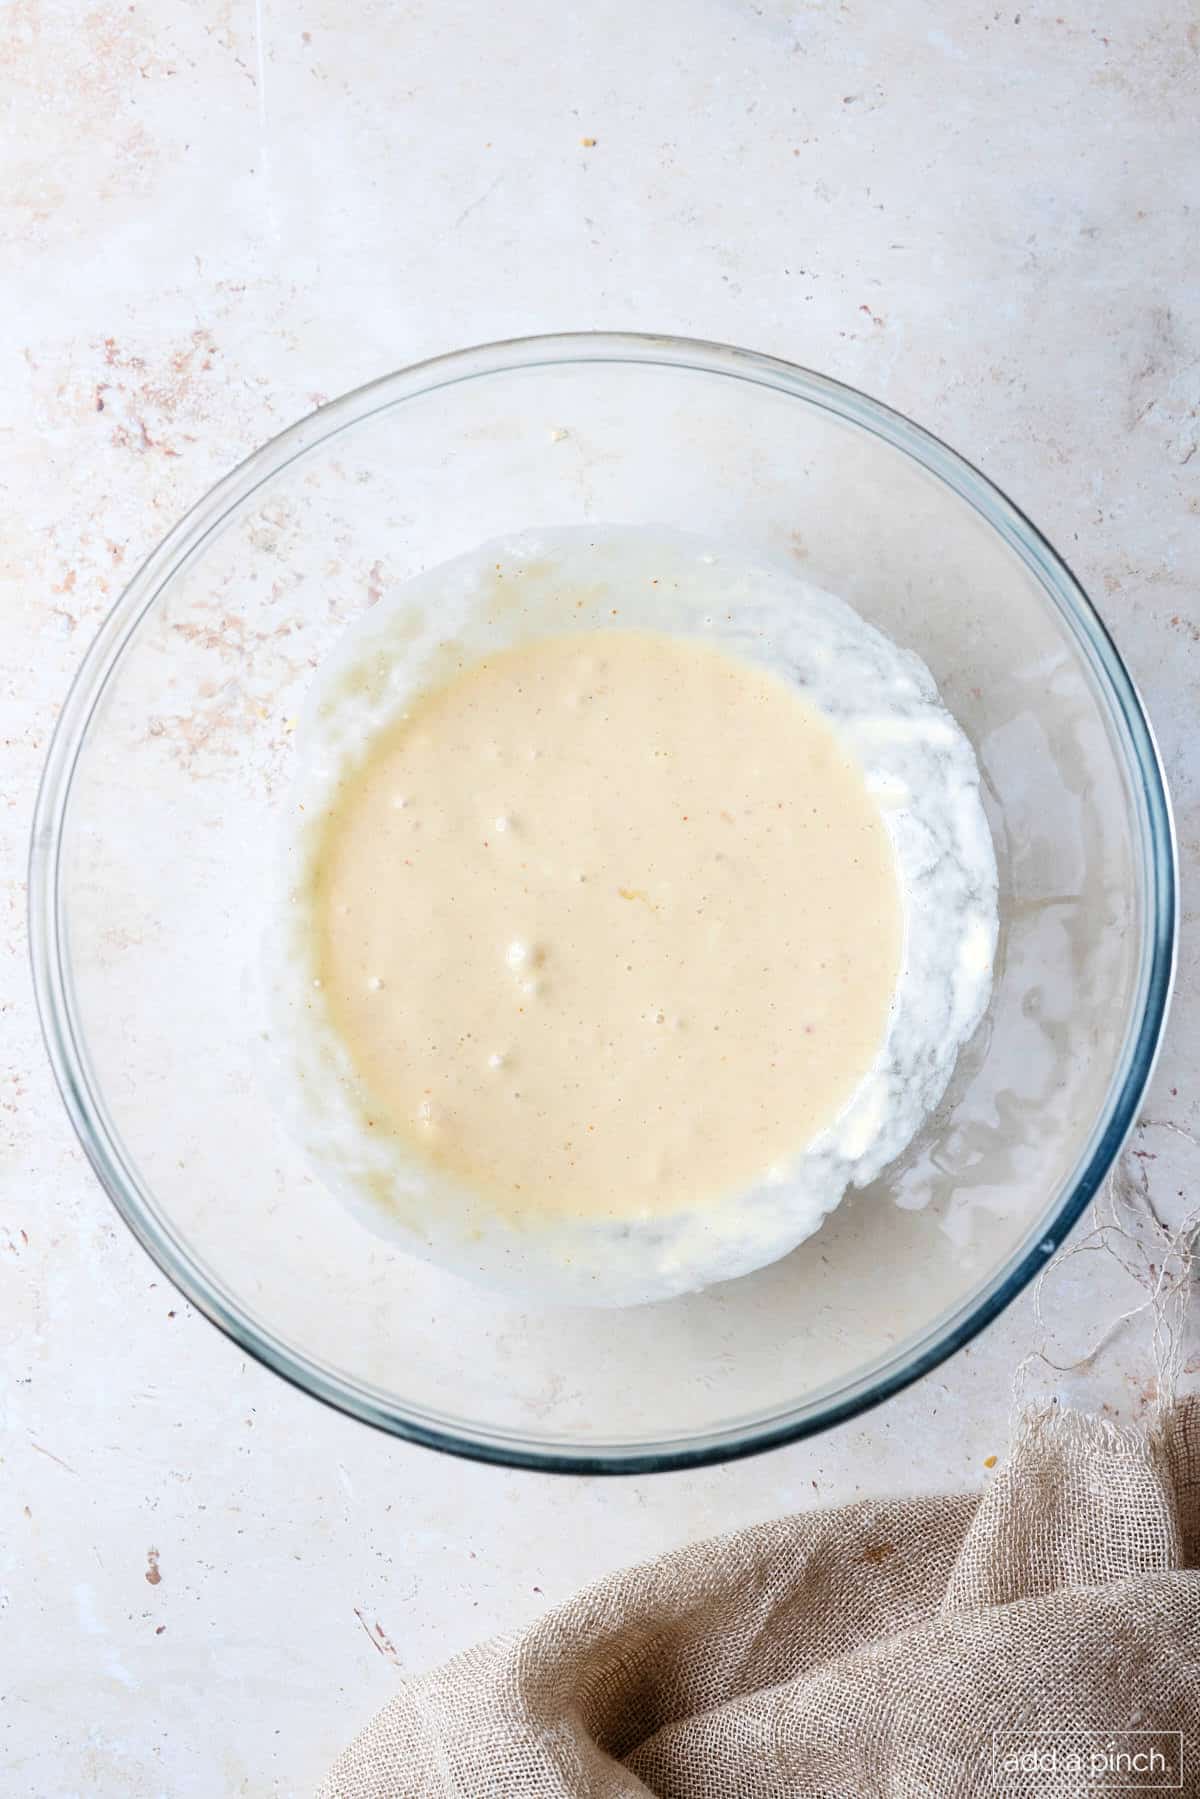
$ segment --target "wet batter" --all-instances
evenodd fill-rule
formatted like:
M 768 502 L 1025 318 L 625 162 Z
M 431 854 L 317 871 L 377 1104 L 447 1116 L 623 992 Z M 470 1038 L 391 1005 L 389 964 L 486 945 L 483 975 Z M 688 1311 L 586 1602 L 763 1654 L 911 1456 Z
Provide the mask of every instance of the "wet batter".
M 778 675 L 692 638 L 617 629 L 534 640 L 469 664 L 379 734 L 337 786 L 312 867 L 317 976 L 330 1017 L 374 1103 L 371 1130 L 394 1133 L 512 1217 L 647 1218 L 737 1193 L 804 1148 L 848 1102 L 881 1049 L 900 968 L 904 918 L 891 840 L 861 772 L 822 715 Z

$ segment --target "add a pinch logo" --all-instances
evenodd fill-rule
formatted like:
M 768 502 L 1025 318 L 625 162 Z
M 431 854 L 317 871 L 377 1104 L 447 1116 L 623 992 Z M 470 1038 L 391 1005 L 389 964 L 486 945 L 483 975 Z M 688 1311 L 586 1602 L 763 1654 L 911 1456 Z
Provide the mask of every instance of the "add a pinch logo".
M 1060 1783 L 1068 1779 L 1081 1784 L 1069 1790 L 1085 1793 L 1183 1790 L 1184 1747 L 1182 1730 L 1097 1730 L 1068 1728 L 996 1732 L 992 1738 L 992 1772 L 994 1788 L 1027 1794 L 1037 1792 L 1044 1781 L 1047 1794 L 1060 1795 L 1064 1790 Z

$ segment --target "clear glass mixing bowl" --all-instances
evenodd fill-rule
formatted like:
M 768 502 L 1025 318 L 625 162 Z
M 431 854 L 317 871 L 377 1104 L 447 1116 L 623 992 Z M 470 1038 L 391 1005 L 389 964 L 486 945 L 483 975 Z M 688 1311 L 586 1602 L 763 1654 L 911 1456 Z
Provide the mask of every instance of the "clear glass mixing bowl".
M 319 1398 L 414 1441 L 498 1461 L 564 1471 L 648 1470 L 714 1461 L 799 1437 L 865 1408 L 939 1363 L 998 1313 L 1040 1267 L 1099 1185 L 1136 1113 L 1162 1027 L 1173 965 L 1176 878 L 1169 806 L 1157 753 L 1138 696 L 1103 626 L 1066 566 L 1016 508 L 971 466 L 905 418 L 825 377 L 733 348 L 649 336 L 578 335 L 493 344 L 402 371 L 320 409 L 248 459 L 174 529 L 129 585 L 88 653 L 55 732 L 35 820 L 30 920 L 36 983 L 49 1051 L 76 1130 L 100 1178 L 134 1233 L 190 1300 L 251 1353 Z M 676 527 L 788 559 L 923 657 L 978 751 L 1000 866 L 1002 933 L 994 1000 L 941 1105 L 909 1153 L 873 1189 L 850 1195 L 817 1235 L 776 1266 L 693 1297 L 618 1313 L 522 1308 L 412 1259 L 370 1233 L 313 1177 L 265 1093 L 253 977 L 296 716 L 313 672 L 348 622 L 409 575 L 514 529 L 604 521 Z

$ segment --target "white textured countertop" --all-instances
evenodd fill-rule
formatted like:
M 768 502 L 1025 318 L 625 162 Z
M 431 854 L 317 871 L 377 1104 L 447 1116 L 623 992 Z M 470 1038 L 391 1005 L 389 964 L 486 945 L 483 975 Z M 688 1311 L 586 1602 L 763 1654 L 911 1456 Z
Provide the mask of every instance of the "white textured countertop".
M 1187 909 L 1200 849 L 1200 293 L 1196 281 L 1200 27 L 1187 0 L 993 7 L 793 0 L 466 4 L 252 0 L 15 0 L 0 12 L 8 111 L 3 250 L 8 293 L 3 620 L 3 1137 L 0 1146 L 0 1311 L 5 1399 L 0 1508 L 0 1785 L 5 1795 L 300 1795 L 396 1679 L 493 1629 L 519 1625 L 595 1573 L 694 1536 L 859 1492 L 977 1485 L 1005 1441 L 1011 1367 L 1035 1340 L 1028 1295 L 958 1358 L 888 1405 L 820 1439 L 723 1469 L 613 1482 L 518 1475 L 432 1456 L 342 1420 L 249 1362 L 176 1295 L 117 1221 L 74 1144 L 40 1048 L 26 968 L 23 864 L 33 790 L 58 705 L 94 628 L 130 572 L 177 515 L 250 448 L 325 398 L 421 356 L 508 334 L 600 326 L 666 330 L 741 343 L 824 369 L 915 415 L 996 478 L 1064 551 L 1101 607 L 1147 699 L 1174 787 L 1186 887 L 1177 1007 L 1138 1143 L 1164 1208 L 1197 1176 L 1197 1152 L 1163 1123 L 1196 1130 L 1200 929 Z M 1077 1257 L 1047 1294 L 1059 1341 L 1073 1354 L 1134 1296 L 1102 1257 Z M 1142 1417 L 1152 1393 L 1143 1331 L 1121 1333 L 1085 1389 L 1120 1418 Z

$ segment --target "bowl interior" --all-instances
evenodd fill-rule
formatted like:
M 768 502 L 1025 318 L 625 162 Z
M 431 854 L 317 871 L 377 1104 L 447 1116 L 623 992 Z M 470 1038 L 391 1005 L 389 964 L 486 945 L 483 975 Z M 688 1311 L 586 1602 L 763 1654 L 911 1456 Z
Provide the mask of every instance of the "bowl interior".
M 350 395 L 258 454 L 172 534 L 110 618 L 65 712 L 41 805 L 39 979 L 52 1049 L 86 1142 L 127 1217 L 192 1297 L 276 1366 L 372 1420 L 508 1458 L 629 1466 L 724 1453 L 813 1425 L 901 1380 L 952 1344 L 1024 1277 L 1028 1254 L 1058 1237 L 1115 1148 L 1149 1068 L 1170 965 L 1170 836 L 1152 747 L 1120 666 L 1067 574 L 993 490 L 933 441 L 845 389 L 737 353 L 633 340 L 585 339 L 467 354 Z M 674 526 L 797 565 L 925 659 L 979 754 L 1000 869 L 1002 937 L 993 1002 L 938 1111 L 907 1155 L 872 1189 L 850 1196 L 816 1236 L 775 1267 L 693 1297 L 621 1313 L 521 1309 L 413 1260 L 373 1235 L 323 1189 L 278 1121 L 265 1077 L 255 980 L 279 809 L 286 801 L 294 728 L 311 676 L 347 624 L 410 575 L 496 535 L 530 526 L 612 522 Z

